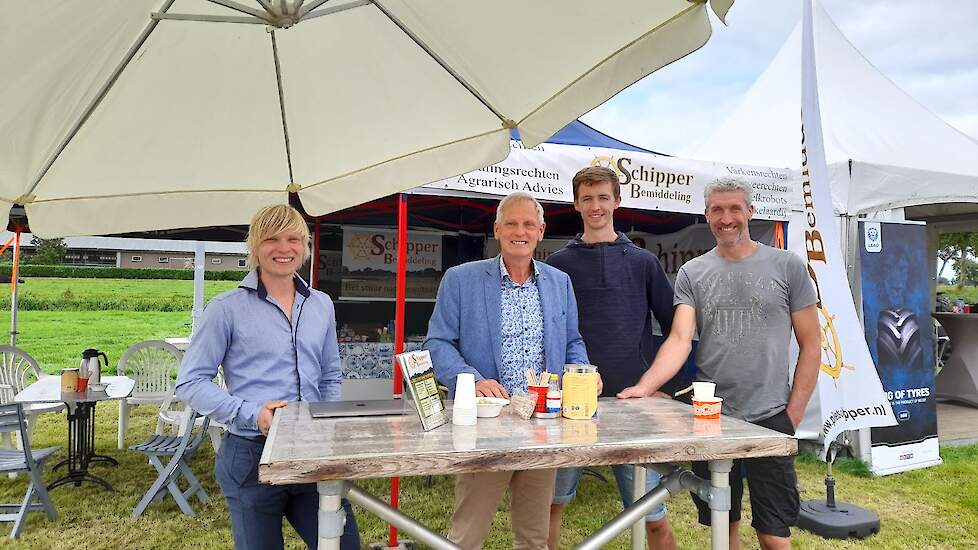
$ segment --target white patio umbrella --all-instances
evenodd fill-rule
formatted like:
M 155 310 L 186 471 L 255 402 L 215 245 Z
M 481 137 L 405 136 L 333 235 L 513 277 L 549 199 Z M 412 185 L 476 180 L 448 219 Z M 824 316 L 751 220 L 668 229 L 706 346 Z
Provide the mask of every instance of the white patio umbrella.
M 321 215 L 500 161 L 509 153 L 510 129 L 517 128 L 526 147 L 536 146 L 564 125 L 650 73 L 702 46 L 711 35 L 707 1 L 722 21 L 734 0 L 254 0 L 33 0 L 0 2 L 0 152 L 0 212 L 5 218 L 12 204 L 24 204 L 33 233 L 43 237 L 104 234 L 157 229 L 245 224 L 261 205 L 285 202 L 289 192 L 297 192 L 307 213 Z M 15 341 L 16 311 L 13 307 L 11 341 Z
M 75 0 L 0 1 L 0 92 L 0 204 L 24 204 L 33 233 L 46 237 L 246 223 L 258 206 L 286 201 L 288 191 L 297 192 L 308 214 L 320 215 L 499 161 L 507 155 L 511 128 L 518 128 L 525 145 L 533 147 L 564 125 L 646 75 L 702 46 L 711 33 L 706 0 L 491 0 Z M 713 11 L 722 19 L 734 0 L 711 0 Z

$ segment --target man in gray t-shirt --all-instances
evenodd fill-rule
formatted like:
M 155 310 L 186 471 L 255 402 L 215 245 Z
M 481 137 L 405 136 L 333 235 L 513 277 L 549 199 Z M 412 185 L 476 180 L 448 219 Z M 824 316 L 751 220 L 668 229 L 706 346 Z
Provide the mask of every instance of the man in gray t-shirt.
M 697 349 L 698 380 L 716 382 L 716 395 L 723 398 L 723 413 L 793 436 L 817 381 L 821 350 L 816 293 L 803 260 L 791 253 L 765 246 L 750 239 L 748 224 L 754 211 L 751 201 L 751 184 L 741 178 L 723 177 L 705 187 L 705 216 L 718 245 L 710 252 L 685 264 L 679 271 L 675 285 L 674 318 L 670 334 L 641 380 L 618 394 L 619 398 L 648 397 L 679 371 L 690 353 L 694 333 L 698 330 L 700 340 Z M 762 549 L 790 549 L 790 527 L 796 523 L 800 505 L 793 457 L 767 457 L 735 461 L 731 472 L 730 549 L 739 550 L 740 504 L 745 476 L 749 487 L 754 528 Z M 789 340 L 793 328 L 800 348 L 793 383 L 789 385 Z M 710 525 L 710 505 L 694 496 L 701 524 Z M 710 477 L 705 463 L 694 463 L 693 469 L 700 477 Z
M 715 382 L 717 396 L 723 396 L 723 414 L 753 422 L 768 418 L 785 409 L 789 397 L 788 346 L 792 325 L 791 314 L 816 304 L 817 298 L 804 261 L 795 254 L 757 243 L 754 251 L 749 257 L 739 260 L 726 259 L 715 249 L 682 265 L 676 280 L 674 305 L 686 304 L 694 309 L 699 340 L 696 356 L 697 380 Z

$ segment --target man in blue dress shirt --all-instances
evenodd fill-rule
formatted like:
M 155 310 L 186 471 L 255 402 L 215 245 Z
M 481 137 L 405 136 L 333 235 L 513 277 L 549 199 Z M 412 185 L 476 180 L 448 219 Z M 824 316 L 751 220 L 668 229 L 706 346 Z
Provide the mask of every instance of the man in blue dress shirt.
M 339 399 L 342 374 L 338 352 L 334 306 L 328 295 L 311 288 L 295 273 L 310 256 L 308 228 L 300 213 L 286 204 L 261 208 L 252 220 L 247 239 L 251 271 L 236 289 L 221 294 L 209 301 L 182 363 L 175 395 L 197 411 L 229 427 L 216 457 L 215 472 L 231 516 L 235 549 L 283 549 L 282 518 L 286 518 L 310 548 L 316 548 L 319 534 L 318 497 L 316 484 L 276 486 L 258 484 L 258 464 L 275 409 L 287 406 L 289 401 L 330 401 Z M 359 549 L 357 526 L 348 501 L 342 500 L 346 519 L 340 543 L 343 550 Z M 221 365 L 227 390 L 213 383 Z
M 500 245 L 501 255 L 492 259 L 470 262 L 447 270 L 441 282 L 424 347 L 430 351 L 437 378 L 454 391 L 456 376 L 461 373 L 473 373 L 477 395 L 504 397 L 527 390 L 526 368 L 537 376 L 544 371 L 561 374 L 565 363 L 588 363 L 584 343 L 578 331 L 577 307 L 570 279 L 565 273 L 533 259 L 533 253 L 544 232 L 543 208 L 530 194 L 517 192 L 506 196 L 498 206 L 493 232 Z M 448 538 L 466 550 L 481 548 L 503 494 L 508 487 L 512 493 L 511 510 L 514 549 L 546 550 L 550 503 L 554 488 L 554 469 L 462 474 L 456 479 L 454 512 Z

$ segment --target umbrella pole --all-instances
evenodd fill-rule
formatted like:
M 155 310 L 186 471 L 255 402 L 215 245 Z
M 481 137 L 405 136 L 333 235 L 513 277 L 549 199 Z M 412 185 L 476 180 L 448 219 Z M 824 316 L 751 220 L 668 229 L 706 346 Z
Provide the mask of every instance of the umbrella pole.
M 403 353 L 404 349 L 404 335 L 406 284 L 407 212 L 407 195 L 402 193 L 398 195 L 398 227 L 395 317 L 395 354 Z M 402 376 L 399 368 L 395 364 L 393 370 L 393 396 L 401 399 L 403 390 Z M 391 477 L 391 506 L 396 509 L 399 504 L 399 477 Z M 390 525 L 388 546 L 395 549 L 398 545 L 397 530 L 396 526 Z
M 321 224 L 320 217 L 316 217 L 313 222 L 313 231 L 312 254 L 310 260 L 311 265 L 310 274 L 310 285 L 314 288 L 319 289 L 319 272 L 320 250 Z
M 10 335 L 10 345 L 15 347 L 18 333 L 17 329 L 18 287 L 20 242 L 21 230 L 17 227 L 14 240 L 13 260 L 11 274 L 11 312 Z

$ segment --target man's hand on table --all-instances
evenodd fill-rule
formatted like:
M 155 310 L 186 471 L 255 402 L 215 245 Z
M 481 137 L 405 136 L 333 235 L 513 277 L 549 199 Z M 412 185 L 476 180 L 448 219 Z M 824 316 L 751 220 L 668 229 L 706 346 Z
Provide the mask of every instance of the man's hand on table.
M 259 431 L 264 435 L 267 435 L 269 431 L 273 416 L 274 409 L 286 407 L 288 401 L 280 400 L 273 400 L 265 403 L 259 411 L 257 422 Z
M 646 388 L 639 384 L 628 387 L 617 394 L 618 399 L 639 398 L 649 397 L 650 393 Z
M 476 381 L 475 386 L 476 396 L 491 397 L 509 398 L 508 392 L 506 390 L 499 382 L 493 379 L 485 379 Z

